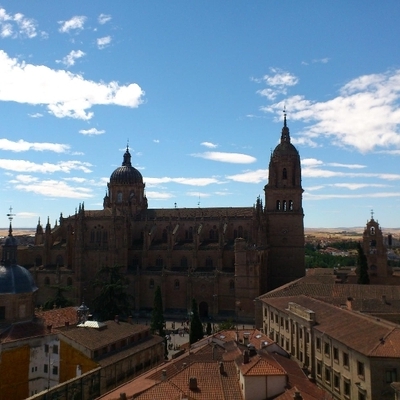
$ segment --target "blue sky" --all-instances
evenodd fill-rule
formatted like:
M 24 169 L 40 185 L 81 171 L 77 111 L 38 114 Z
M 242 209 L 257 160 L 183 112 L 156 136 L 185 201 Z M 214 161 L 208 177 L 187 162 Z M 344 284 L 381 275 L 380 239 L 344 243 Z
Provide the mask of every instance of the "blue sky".
M 134 166 L 143 174 L 150 208 L 249 206 L 254 204 L 267 182 L 270 153 L 279 141 L 282 124 L 282 109 L 286 107 L 291 137 L 302 158 L 305 227 L 343 227 L 364 226 L 373 208 L 375 217 L 384 228 L 400 228 L 400 112 L 399 108 L 400 90 L 400 4 L 397 0 L 375 1 L 159 1 L 33 2 L 0 0 L 0 193 L 3 210 L 0 216 L 0 226 L 8 226 L 7 213 L 11 205 L 16 216 L 13 223 L 14 227 L 35 227 L 39 217 L 43 223 L 49 216 L 52 226 L 61 213 L 71 215 L 82 201 L 87 209 L 100 209 L 111 172 L 120 165 L 128 140 Z

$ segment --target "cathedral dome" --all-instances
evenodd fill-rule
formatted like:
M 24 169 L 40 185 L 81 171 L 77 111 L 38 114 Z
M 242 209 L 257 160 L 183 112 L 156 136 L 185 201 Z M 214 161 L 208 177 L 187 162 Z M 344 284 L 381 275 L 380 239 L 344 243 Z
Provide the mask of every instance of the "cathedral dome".
M 143 183 L 143 178 L 140 172 L 132 166 L 131 161 L 131 156 L 128 147 L 123 157 L 123 161 L 122 166 L 114 170 L 110 177 L 110 184 L 130 184 Z
M 16 265 L 6 266 L 0 265 L 0 295 L 5 294 L 33 293 L 38 289 L 35 284 L 34 280 L 31 274 L 28 270 L 21 266 Z
M 281 138 L 281 140 L 274 150 L 273 155 L 274 156 L 279 156 L 277 157 L 286 156 L 299 156 L 299 154 L 296 148 L 291 143 L 290 138 L 290 134 L 289 129 L 287 125 L 286 118 L 286 114 L 284 114 L 284 125 L 282 129 Z

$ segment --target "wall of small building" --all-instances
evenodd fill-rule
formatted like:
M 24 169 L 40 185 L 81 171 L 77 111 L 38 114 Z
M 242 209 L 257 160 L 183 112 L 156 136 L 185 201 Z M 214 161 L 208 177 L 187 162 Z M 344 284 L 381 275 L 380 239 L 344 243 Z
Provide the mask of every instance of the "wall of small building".
M 371 398 L 374 399 L 389 400 L 393 400 L 394 395 L 393 394 L 394 392 L 390 385 L 393 382 L 398 382 L 400 378 L 400 359 L 396 358 L 388 358 L 374 357 L 370 359 L 370 369 L 372 373 L 373 378 L 371 382 Z
M 77 371 L 79 366 L 80 374 L 84 374 L 98 367 L 97 363 L 78 350 L 73 347 L 64 340 L 60 340 L 60 354 L 61 358 L 60 369 L 60 381 L 61 383 L 74 378 L 77 376 Z
M 29 396 L 28 371 L 30 360 L 30 348 L 28 344 L 7 350 L 2 349 L 0 356 L 0 400 L 20 399 L 24 399 Z
M 287 383 L 287 379 L 285 375 L 281 376 L 244 376 L 240 373 L 240 386 L 241 386 L 244 399 L 249 400 L 263 400 L 267 398 L 271 398 L 285 391 L 285 387 Z

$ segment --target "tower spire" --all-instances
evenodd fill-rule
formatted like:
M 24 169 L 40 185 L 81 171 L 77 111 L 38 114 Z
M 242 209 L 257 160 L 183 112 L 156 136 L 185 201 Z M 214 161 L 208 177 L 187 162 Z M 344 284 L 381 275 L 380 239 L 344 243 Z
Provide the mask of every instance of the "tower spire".
M 290 134 L 289 129 L 287 126 L 287 117 L 286 108 L 285 106 L 283 111 L 284 117 L 284 124 L 282 130 L 281 139 L 281 143 L 287 142 L 290 143 Z

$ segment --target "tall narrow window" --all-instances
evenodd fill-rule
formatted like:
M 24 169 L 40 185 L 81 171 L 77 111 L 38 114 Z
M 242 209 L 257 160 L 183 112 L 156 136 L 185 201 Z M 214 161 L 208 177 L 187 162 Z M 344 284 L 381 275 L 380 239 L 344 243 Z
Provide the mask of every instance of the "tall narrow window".
M 283 200 L 283 211 L 287 211 L 287 204 L 286 200 Z
M 291 200 L 289 200 L 289 211 L 292 211 L 293 209 L 293 201 Z
M 118 192 L 117 195 L 117 202 L 120 203 L 122 202 L 122 192 Z
M 283 168 L 282 178 L 285 179 L 287 179 L 287 169 L 285 168 Z
M 276 209 L 279 210 L 281 209 L 281 205 L 280 200 L 277 200 L 276 203 Z

